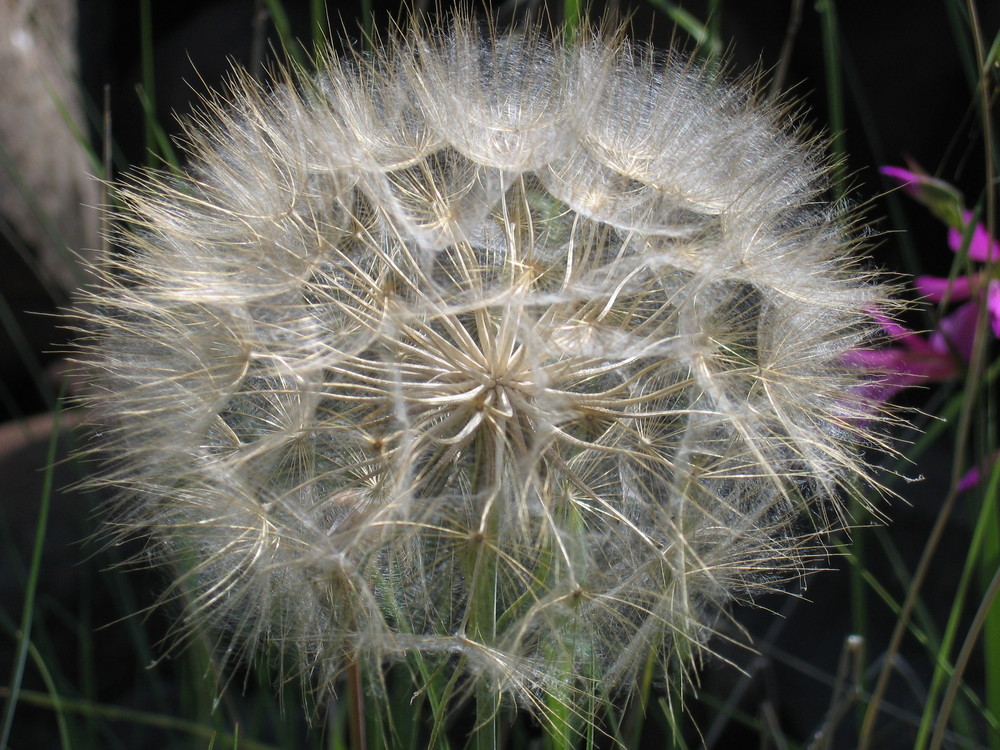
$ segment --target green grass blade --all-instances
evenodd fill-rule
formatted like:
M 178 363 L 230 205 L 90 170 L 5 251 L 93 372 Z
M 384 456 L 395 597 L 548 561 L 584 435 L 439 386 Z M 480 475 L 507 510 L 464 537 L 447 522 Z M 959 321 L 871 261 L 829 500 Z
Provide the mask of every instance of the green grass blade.
M 668 16 L 677 26 L 688 34 L 695 43 L 696 47 L 696 53 L 709 59 L 713 59 L 719 56 L 724 48 L 717 29 L 719 14 L 715 13 L 710 19 L 709 23 L 703 23 L 695 16 L 680 5 L 669 0 L 649 0 L 650 4 Z
M 846 185 L 846 167 L 847 145 L 845 111 L 845 104 L 843 92 L 843 68 L 841 60 L 840 33 L 835 0 L 818 0 L 816 8 L 821 20 L 829 126 L 831 137 L 830 147 L 833 167 L 832 174 L 833 193 L 836 199 L 843 197 Z
M 0 748 L 7 748 L 16 708 L 20 695 L 20 689 L 31 642 L 31 634 L 42 554 L 45 544 L 52 493 L 55 461 L 61 422 L 61 412 L 57 409 L 54 415 L 53 424 L 46 457 L 46 465 L 40 502 L 34 543 L 22 611 L 17 649 L 8 684 L 10 685 L 0 727 Z M 66 384 L 59 396 L 61 401 Z
M 62 747 L 68 750 L 72 747 L 72 741 L 64 707 L 50 670 L 48 668 L 42 655 L 34 644 L 29 644 L 32 661 L 42 678 L 52 702 Z

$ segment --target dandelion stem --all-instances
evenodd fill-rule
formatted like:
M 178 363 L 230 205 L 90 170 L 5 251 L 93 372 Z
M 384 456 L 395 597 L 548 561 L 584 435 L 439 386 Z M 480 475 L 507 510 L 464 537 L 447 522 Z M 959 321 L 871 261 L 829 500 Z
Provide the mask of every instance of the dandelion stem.
M 495 642 L 497 623 L 497 558 L 495 548 L 499 517 L 499 506 L 496 495 L 499 491 L 497 473 L 499 466 L 497 452 L 502 454 L 503 448 L 500 436 L 488 434 L 475 442 L 476 458 L 472 481 L 473 492 L 482 497 L 483 507 L 478 529 L 471 529 L 469 573 L 471 582 L 469 610 L 469 633 L 476 642 L 490 646 Z M 476 712 L 476 724 L 474 732 L 476 750 L 494 750 L 498 745 L 498 719 L 499 706 L 496 694 L 485 681 L 478 681 L 475 692 Z
M 367 742 L 363 679 L 359 662 L 355 659 L 348 665 L 347 674 L 348 712 L 351 743 L 351 750 L 367 750 Z

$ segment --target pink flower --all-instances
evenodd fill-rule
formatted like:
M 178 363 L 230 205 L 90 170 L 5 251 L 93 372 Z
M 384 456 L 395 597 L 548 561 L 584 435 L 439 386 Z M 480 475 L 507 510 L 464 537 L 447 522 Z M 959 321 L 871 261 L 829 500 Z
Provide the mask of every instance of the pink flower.
M 962 362 L 954 354 L 959 347 L 944 331 L 945 318 L 941 322 L 942 327 L 928 336 L 924 336 L 893 321 L 880 312 L 873 311 L 873 317 L 887 335 L 894 341 L 895 345 L 879 349 L 862 349 L 849 352 L 846 360 L 849 365 L 880 374 L 878 379 L 862 389 L 861 395 L 876 402 L 888 400 L 904 388 L 928 382 L 942 382 L 958 376 Z M 948 326 L 962 333 L 964 329 L 961 321 L 956 325 Z
M 952 279 L 932 276 L 919 276 L 914 281 L 914 286 L 921 295 L 932 302 L 965 302 L 973 299 L 984 284 L 982 275 L 974 273 Z M 983 224 L 977 222 L 967 248 L 969 260 L 986 263 L 1000 261 L 1000 243 L 991 237 Z M 986 285 L 985 301 L 991 326 L 995 336 L 1000 337 L 1000 280 L 990 279 Z M 964 307 L 971 307 L 973 312 L 966 316 L 970 329 L 959 337 L 956 331 L 951 332 L 964 344 L 961 349 L 964 359 L 968 360 L 975 329 L 976 316 L 974 312 L 977 306 L 976 301 L 969 301 Z M 948 233 L 948 244 L 953 252 L 960 252 L 965 247 L 963 230 L 949 228 Z M 974 220 L 973 212 L 963 210 L 962 215 L 966 228 Z
M 1000 281 L 980 272 L 946 278 L 921 275 L 914 280 L 915 289 L 926 299 L 936 303 L 962 303 L 939 321 L 936 329 L 927 336 L 915 333 L 876 313 L 874 317 L 896 344 L 882 350 L 853 352 L 848 360 L 886 375 L 863 394 L 877 401 L 889 399 L 901 389 L 921 381 L 929 382 L 946 380 L 957 376 L 962 365 L 970 360 L 981 313 L 980 304 L 985 304 L 993 334 L 1000 338 Z M 975 214 L 965 208 L 961 193 L 948 183 L 929 176 L 914 165 L 911 170 L 898 167 L 881 167 L 881 173 L 899 183 L 904 192 L 925 205 L 948 225 L 947 239 L 951 252 L 967 254 L 968 261 L 989 264 L 1000 261 L 1000 245 L 981 222 L 975 222 Z M 964 492 L 974 487 L 1000 454 L 999 452 L 968 471 L 959 481 L 958 490 Z
M 928 188 L 937 188 L 945 192 L 955 190 L 950 184 L 928 175 L 916 167 L 912 170 L 893 166 L 884 166 L 879 169 L 880 173 L 898 182 L 906 194 L 915 199 L 922 202 L 927 199 Z
M 1000 338 L 1000 281 L 994 279 L 989 282 L 987 296 L 987 303 L 989 310 L 989 315 L 992 329 L 996 337 Z
M 852 351 L 845 360 L 852 366 L 878 374 L 878 379 L 861 389 L 861 394 L 875 402 L 888 400 L 902 389 L 916 384 L 945 381 L 957 377 L 971 357 L 979 318 L 979 303 L 985 300 L 993 333 L 1000 338 L 1000 280 L 987 278 L 979 272 L 952 278 L 921 276 L 913 281 L 917 291 L 929 301 L 963 303 L 939 321 L 936 329 L 925 335 L 906 328 L 876 310 L 872 312 L 873 318 L 894 343 L 882 349 Z M 986 263 L 1000 260 L 1000 245 L 980 222 L 968 234 L 975 215 L 963 207 L 961 194 L 950 184 L 925 174 L 918 168 L 883 167 L 880 171 L 900 184 L 904 192 L 930 207 L 933 212 L 949 224 L 948 243 L 953 252 L 967 251 L 969 260 Z
M 981 480 L 984 475 L 988 476 L 992 469 L 994 464 L 1000 457 L 1000 452 L 995 452 L 990 456 L 986 457 L 981 464 L 975 466 L 965 473 L 960 479 L 957 488 L 959 492 L 964 492 L 969 490 L 976 486 Z
M 919 166 L 911 164 L 909 169 L 890 166 L 882 167 L 879 172 L 900 184 L 904 192 L 930 208 L 932 212 L 948 224 L 947 242 L 953 252 L 966 252 L 970 261 L 989 263 L 1000 260 L 1000 242 L 991 237 L 986 227 L 981 223 L 972 224 L 976 215 L 964 207 L 961 193 L 949 183 L 926 174 Z M 983 288 L 983 281 L 980 274 L 973 273 L 952 279 L 930 276 L 918 276 L 914 282 L 917 291 L 928 300 L 934 302 L 965 302 L 976 299 Z M 942 327 L 949 321 L 949 335 L 964 359 L 968 360 L 975 331 L 976 315 L 961 309 L 941 322 Z M 989 317 L 993 333 L 1000 338 L 1000 281 L 993 279 L 986 284 L 984 299 L 989 311 Z M 959 322 L 969 327 L 960 333 L 956 328 Z
M 986 263 L 1000 259 L 1000 244 L 990 236 L 986 227 L 981 223 L 977 223 L 974 229 L 968 247 L 968 256 L 970 260 Z M 948 243 L 953 252 L 959 252 L 963 247 L 963 234 L 974 218 L 974 213 L 963 209 L 962 214 L 963 225 L 961 229 L 952 227 L 948 231 Z
M 949 227 L 961 230 L 963 223 L 964 200 L 962 195 L 955 187 L 944 181 L 926 174 L 919 166 L 911 164 L 909 169 L 899 167 L 885 166 L 880 168 L 880 173 L 899 184 L 905 193 L 926 206 Z

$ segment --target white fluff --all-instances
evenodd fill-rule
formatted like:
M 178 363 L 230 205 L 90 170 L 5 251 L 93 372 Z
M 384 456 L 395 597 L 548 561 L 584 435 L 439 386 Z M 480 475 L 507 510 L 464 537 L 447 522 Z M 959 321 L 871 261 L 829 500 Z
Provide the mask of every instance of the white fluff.
M 371 55 L 321 61 L 320 72 L 264 90 L 239 75 L 229 104 L 213 103 L 191 128 L 187 177 L 144 174 L 122 189 L 119 247 L 103 260 L 102 283 L 82 308 L 82 357 L 94 380 L 93 404 L 112 458 L 98 480 L 118 490 L 113 520 L 122 537 L 149 534 L 152 560 L 177 565 L 180 589 L 193 590 L 190 625 L 209 624 L 239 649 L 277 643 L 299 658 L 285 661 L 327 688 L 350 659 L 376 668 L 412 653 L 451 659 L 473 677 L 541 711 L 543 694 L 607 696 L 629 688 L 653 651 L 666 670 L 682 669 L 705 645 L 726 605 L 793 577 L 820 543 L 800 522 L 810 516 L 817 532 L 836 526 L 837 492 L 867 472 L 857 453 L 874 418 L 852 394 L 863 377 L 843 364 L 843 354 L 864 343 L 871 329 L 866 311 L 884 302 L 887 291 L 858 266 L 843 211 L 822 202 L 827 169 L 814 144 L 789 129 L 786 113 L 692 63 L 585 28 L 570 42 L 535 32 L 496 38 L 461 16 L 446 30 L 402 34 Z

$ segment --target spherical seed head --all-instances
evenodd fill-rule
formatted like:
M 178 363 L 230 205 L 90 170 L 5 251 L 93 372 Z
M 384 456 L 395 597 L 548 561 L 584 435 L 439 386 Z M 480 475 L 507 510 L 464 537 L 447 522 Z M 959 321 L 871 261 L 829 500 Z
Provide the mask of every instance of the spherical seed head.
M 867 312 L 887 294 L 856 262 L 843 209 L 821 202 L 826 169 L 814 145 L 790 131 L 785 113 L 678 56 L 662 56 L 600 31 L 579 30 L 571 42 L 534 32 L 498 37 L 460 16 L 443 30 L 402 34 L 371 54 L 322 60 L 319 72 L 263 89 L 239 75 L 230 104 L 212 103 L 189 130 L 190 165 L 182 178 L 145 174 L 122 189 L 121 234 L 81 315 L 89 332 L 80 347 L 94 382 L 94 405 L 111 458 L 100 480 L 119 490 L 113 517 L 120 535 L 148 534 L 153 558 L 176 565 L 194 626 L 205 622 L 248 651 L 271 643 L 298 655 L 298 668 L 326 688 L 349 661 L 379 665 L 412 654 L 448 660 L 494 689 L 543 710 L 545 692 L 626 690 L 653 652 L 668 670 L 679 670 L 704 647 L 726 605 L 786 581 L 817 548 L 814 533 L 836 524 L 836 495 L 866 472 L 858 454 L 874 418 L 854 394 L 860 378 L 843 360 L 870 335 Z

